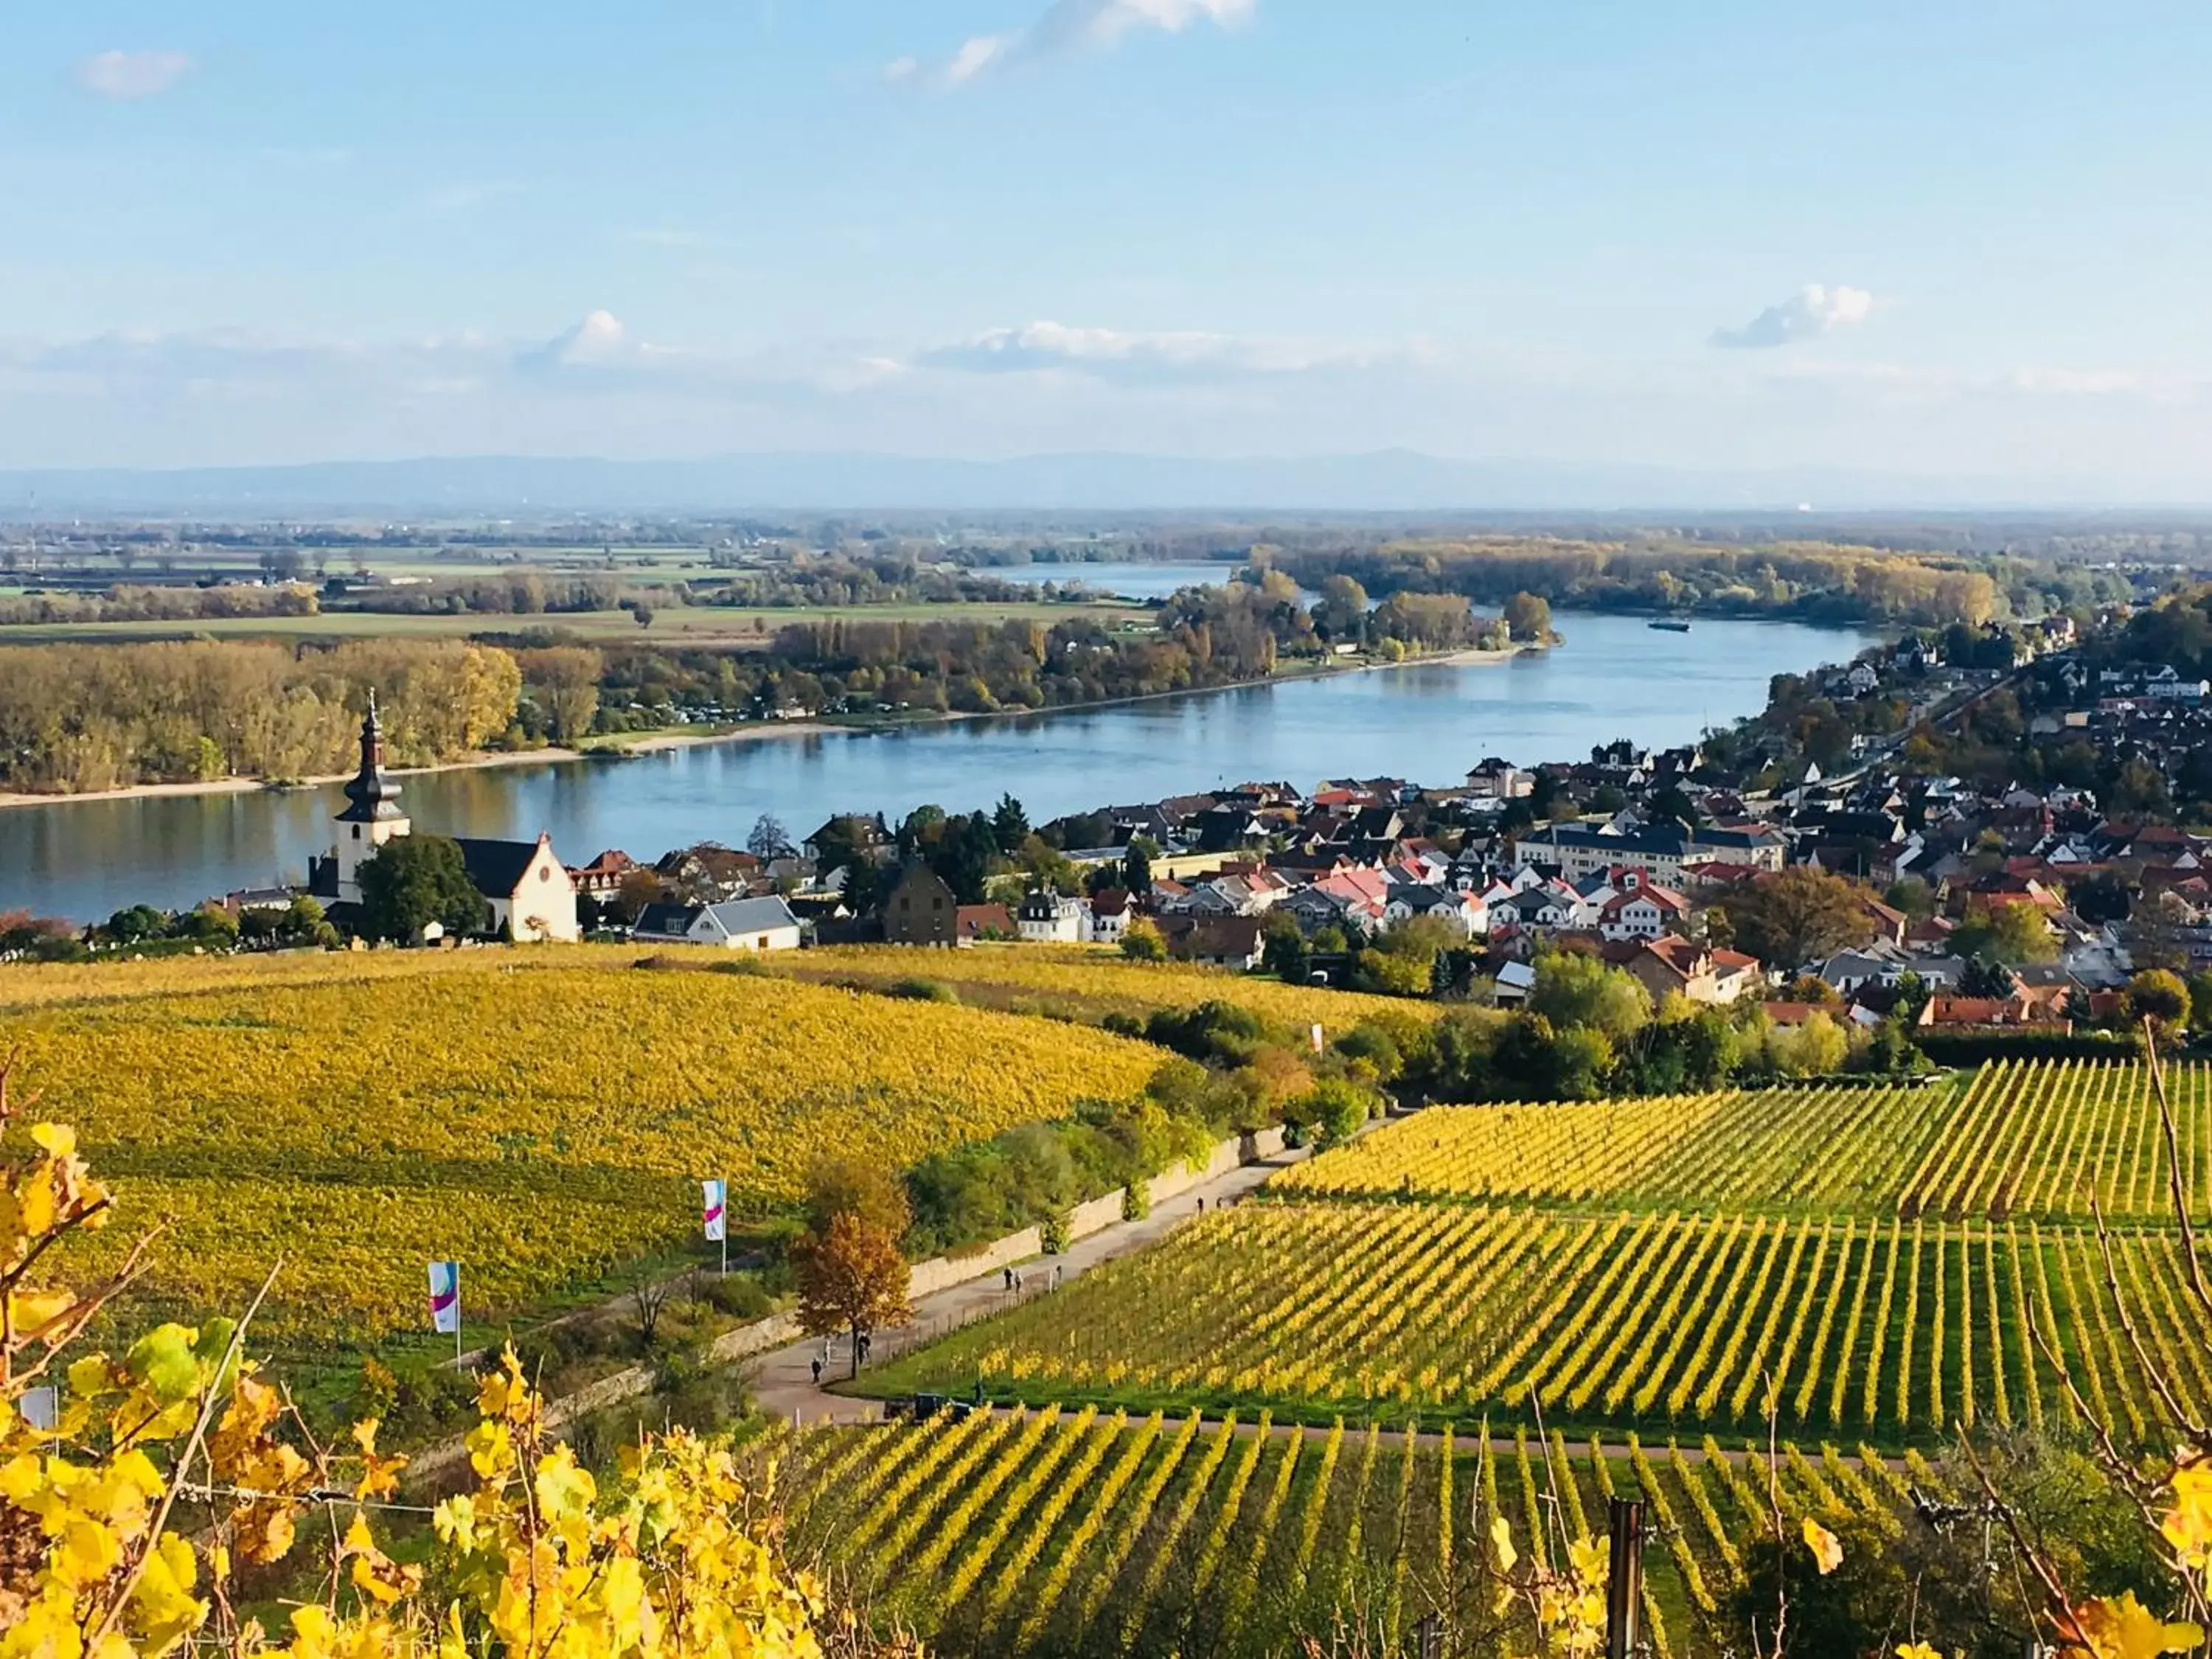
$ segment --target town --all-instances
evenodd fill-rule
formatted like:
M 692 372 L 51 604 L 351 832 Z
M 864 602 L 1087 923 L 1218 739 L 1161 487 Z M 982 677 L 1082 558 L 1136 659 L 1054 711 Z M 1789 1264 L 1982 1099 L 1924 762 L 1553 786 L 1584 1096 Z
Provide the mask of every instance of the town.
M 300 887 L 238 891 L 179 915 L 126 911 L 76 937 L 55 925 L 13 923 L 16 951 L 143 954 L 148 950 L 604 940 L 773 953 L 817 945 L 1086 945 L 1346 989 L 1519 1006 L 1549 956 L 1585 956 L 1633 977 L 1656 1006 L 1674 998 L 1817 1034 L 1805 1049 L 1827 1065 L 1888 1024 L 1922 1041 L 1994 1034 L 2063 1036 L 2126 1023 L 2130 981 L 2146 970 L 2191 977 L 2212 967 L 2212 842 L 2172 823 L 2171 803 L 2212 780 L 2212 709 L 2206 682 L 2142 654 L 2157 610 L 2103 617 L 2086 647 L 2073 618 L 1919 633 L 1784 686 L 1766 714 L 1703 743 L 1653 752 L 1623 740 L 1576 761 L 1480 758 L 1448 784 L 1389 778 L 1258 782 L 1032 823 L 1014 796 L 963 817 L 926 807 L 897 823 L 858 811 L 796 836 L 764 814 L 738 847 L 704 842 L 641 858 L 617 848 L 565 865 L 549 841 L 448 840 L 410 821 L 385 763 L 373 697 L 331 851 Z M 1973 777 L 1943 769 L 1947 748 L 1973 764 Z

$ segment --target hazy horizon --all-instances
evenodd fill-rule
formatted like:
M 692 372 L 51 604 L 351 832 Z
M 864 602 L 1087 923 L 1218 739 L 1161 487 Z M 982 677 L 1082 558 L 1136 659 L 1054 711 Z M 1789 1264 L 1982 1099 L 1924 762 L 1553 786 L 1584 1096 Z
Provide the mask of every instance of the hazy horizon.
M 1919 512 L 1956 517 L 2012 514 L 2099 519 L 2132 514 L 2180 522 L 2212 512 L 2212 498 L 2118 497 L 2045 479 L 2039 494 L 1991 480 L 1960 480 L 1802 468 L 1755 473 L 1437 456 L 1400 450 L 1364 453 L 1211 458 L 1105 452 L 1021 455 L 981 460 L 886 453 L 819 452 L 617 460 L 600 456 L 486 455 L 308 462 L 275 466 L 0 470 L 0 523 L 64 515 L 174 516 L 219 512 L 245 518 L 352 512 L 732 514 L 773 511 L 1172 514 L 1428 514 L 1462 519 L 1662 514 L 1761 515 L 1804 522 Z

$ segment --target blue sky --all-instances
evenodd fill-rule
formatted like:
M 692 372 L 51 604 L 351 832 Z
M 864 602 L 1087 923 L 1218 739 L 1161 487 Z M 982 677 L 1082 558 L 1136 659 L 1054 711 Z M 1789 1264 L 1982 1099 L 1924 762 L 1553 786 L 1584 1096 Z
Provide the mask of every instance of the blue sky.
M 1815 465 L 2048 483 L 2119 495 L 2207 499 L 2211 133 L 2200 115 L 2212 15 L 2203 4 L 1523 0 L 774 0 L 347 7 L 80 3 L 15 9 L 0 84 L 0 465 L 200 464 L 491 452 L 669 456 L 739 450 L 857 449 L 981 457 L 1091 447 L 1188 454 L 1293 454 L 1382 448 L 1720 469 Z

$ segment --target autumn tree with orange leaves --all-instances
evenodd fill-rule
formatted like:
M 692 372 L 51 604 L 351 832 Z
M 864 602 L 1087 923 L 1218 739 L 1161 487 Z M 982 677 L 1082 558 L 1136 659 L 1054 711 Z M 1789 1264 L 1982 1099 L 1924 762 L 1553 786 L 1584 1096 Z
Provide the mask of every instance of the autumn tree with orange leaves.
M 807 1235 L 792 1251 L 802 1330 L 810 1335 L 848 1334 L 851 1349 L 851 1375 L 857 1376 L 860 1339 L 880 1328 L 910 1323 L 912 1316 L 908 1300 L 909 1272 L 896 1237 L 880 1224 L 849 1209 L 831 1216 L 824 1231 Z

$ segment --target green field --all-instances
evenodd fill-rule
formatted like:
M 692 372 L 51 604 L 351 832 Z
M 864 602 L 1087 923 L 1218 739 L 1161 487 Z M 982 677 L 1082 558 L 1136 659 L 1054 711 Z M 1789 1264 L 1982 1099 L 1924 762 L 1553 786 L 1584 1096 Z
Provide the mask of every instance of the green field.
M 1074 605 L 1041 602 L 914 604 L 870 606 L 748 608 L 671 605 L 655 608 L 651 626 L 641 629 L 629 611 L 410 615 L 337 610 L 311 617 L 223 617 L 173 622 L 116 622 L 17 624 L 0 627 L 0 644 L 88 642 L 123 643 L 203 637 L 237 639 L 335 639 L 398 636 L 451 638 L 546 629 L 596 641 L 764 648 L 781 627 L 811 623 L 931 622 L 996 624 L 1012 619 L 1053 623 L 1085 617 L 1110 623 L 1141 623 L 1149 613 L 1143 607 L 1114 603 Z

